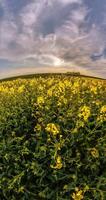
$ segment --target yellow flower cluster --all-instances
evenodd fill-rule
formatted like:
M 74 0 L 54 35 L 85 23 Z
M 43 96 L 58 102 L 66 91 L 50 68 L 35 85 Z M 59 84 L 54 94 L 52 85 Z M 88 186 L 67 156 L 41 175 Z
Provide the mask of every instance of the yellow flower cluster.
M 41 125 L 39 124 L 37 124 L 34 129 L 34 130 L 39 132 L 40 130 L 41 132 Z
M 90 152 L 91 152 L 91 154 L 94 158 L 98 158 L 99 157 L 99 153 L 97 149 L 96 148 L 92 148 Z
M 61 96 L 58 101 L 57 105 L 60 106 L 67 105 L 67 99 L 63 96 Z
M 38 105 L 43 104 L 44 104 L 44 97 L 43 96 L 39 96 L 38 98 L 37 96 L 37 103 Z
M 56 169 L 61 169 L 63 165 L 62 162 L 61 156 L 57 156 L 56 159 L 56 163 L 54 167 L 54 165 L 50 165 L 51 168 Z
M 18 88 L 18 92 L 21 93 L 24 91 L 25 86 L 23 85 L 22 85 Z
M 91 88 L 91 92 L 94 92 L 92 93 L 97 94 L 97 87 L 92 85 Z
M 100 109 L 100 113 L 98 117 L 97 116 L 97 121 L 104 122 L 102 121 L 106 121 L 106 105 L 102 106 Z
M 100 112 L 101 113 L 106 113 L 106 105 L 105 105 L 101 107 Z
M 50 88 L 47 92 L 47 95 L 51 97 L 53 94 L 52 90 Z
M 87 121 L 90 115 L 90 108 L 89 107 L 84 105 L 85 106 L 81 107 L 79 111 L 81 113 L 78 114 L 79 118 L 83 118 L 84 121 Z
M 59 126 L 53 123 L 51 123 L 47 124 L 47 127 L 45 129 L 46 131 L 50 133 L 54 136 L 57 136 L 55 135 L 59 134 L 60 130 L 59 131 Z
M 83 191 L 77 188 L 76 188 L 74 193 L 72 195 L 72 199 L 75 200 L 80 200 L 84 199 Z

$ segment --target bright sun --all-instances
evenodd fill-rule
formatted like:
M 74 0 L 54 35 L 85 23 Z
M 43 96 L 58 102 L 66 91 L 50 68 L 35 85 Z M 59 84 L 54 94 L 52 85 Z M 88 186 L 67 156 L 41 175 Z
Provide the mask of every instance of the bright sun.
M 54 66 L 59 66 L 63 65 L 64 61 L 58 58 L 55 58 L 54 62 Z

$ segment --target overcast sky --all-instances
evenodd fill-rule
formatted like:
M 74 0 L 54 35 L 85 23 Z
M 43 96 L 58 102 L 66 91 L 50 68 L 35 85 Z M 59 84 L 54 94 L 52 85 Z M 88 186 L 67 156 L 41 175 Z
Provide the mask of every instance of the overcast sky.
M 63 72 L 72 70 L 73 71 L 79 71 L 84 74 L 92 75 L 101 77 L 106 78 L 106 0 L 0 0 L 0 78 L 13 75 L 19 74 L 23 74 L 39 72 Z

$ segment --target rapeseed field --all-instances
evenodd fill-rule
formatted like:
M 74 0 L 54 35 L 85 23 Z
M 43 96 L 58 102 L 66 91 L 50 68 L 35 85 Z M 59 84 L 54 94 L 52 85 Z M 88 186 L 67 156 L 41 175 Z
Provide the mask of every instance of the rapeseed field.
M 0 192 L 1 200 L 40 200 L 44 199 L 57 200 L 106 200 L 106 81 L 92 78 L 76 77 L 58 75 L 56 76 L 52 75 L 45 78 L 41 76 L 29 79 L 25 78 L 23 79 L 19 78 L 14 80 L 6 81 L 2 81 L 0 84 Z

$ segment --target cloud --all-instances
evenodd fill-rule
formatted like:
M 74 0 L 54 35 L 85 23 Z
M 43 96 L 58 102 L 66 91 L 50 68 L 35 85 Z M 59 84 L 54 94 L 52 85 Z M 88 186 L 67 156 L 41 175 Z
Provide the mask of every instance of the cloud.
M 34 25 L 35 24 L 36 26 L 38 19 L 39 15 L 42 10 L 44 4 L 42 2 L 42 5 L 40 0 L 39 1 L 35 1 L 31 3 L 30 3 L 23 8 L 20 14 L 20 19 L 24 28 L 25 25 L 25 27 L 29 27 L 32 28 L 30 27 Z
M 18 8 L 13 9 L 14 13 L 10 7 L 14 8 L 15 4 L 13 2 L 17 0 L 10 0 L 11 4 L 7 3 L 8 0 L 3 0 L 1 5 L 4 12 L 2 19 L 0 19 L 0 26 L 1 24 L 0 33 L 0 59 L 8 59 L 8 62 L 14 63 L 15 69 L 14 73 L 19 70 L 22 72 L 21 67 L 27 72 L 31 70 L 38 70 L 39 65 L 39 70 L 43 69 L 43 65 L 46 70 L 74 70 L 81 70 L 86 73 L 92 73 L 96 74 L 96 70 L 97 68 L 97 73 L 103 76 L 106 68 L 105 62 L 106 36 L 106 31 L 105 27 L 106 20 L 105 16 L 101 26 L 97 26 L 97 24 L 92 22 L 90 27 L 89 24 L 89 16 L 91 16 L 92 9 L 87 5 L 89 4 L 82 0 L 44 0 L 34 1 L 36 0 L 26 1 L 24 0 L 22 5 L 20 0 L 19 1 Z M 99 54 L 100 51 L 104 55 L 99 58 L 101 59 L 92 59 L 94 55 Z M 25 66 L 30 66 L 29 69 Z M 16 10 L 17 14 L 14 14 Z M 12 68 L 10 71 L 14 70 Z
M 83 1 L 79 0 L 57 0 L 61 3 L 65 4 L 69 4 L 72 3 L 70 4 L 74 3 L 78 3 L 79 4 Z

